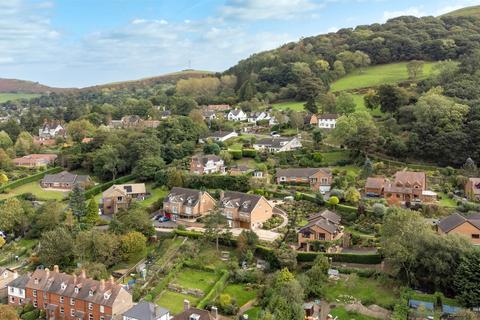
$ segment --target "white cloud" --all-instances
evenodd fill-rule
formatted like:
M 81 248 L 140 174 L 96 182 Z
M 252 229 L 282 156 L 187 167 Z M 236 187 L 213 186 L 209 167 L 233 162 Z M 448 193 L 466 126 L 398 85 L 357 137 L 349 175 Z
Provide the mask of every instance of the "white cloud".
M 393 18 L 401 16 L 414 16 L 419 17 L 427 15 L 422 11 L 422 8 L 418 7 L 411 7 L 404 10 L 392 11 L 385 11 L 383 14 L 383 21 L 386 21 Z
M 302 16 L 323 6 L 310 0 L 228 0 L 226 4 L 220 8 L 221 15 L 226 18 L 230 19 L 251 20 L 264 20 L 268 19 L 287 20 Z

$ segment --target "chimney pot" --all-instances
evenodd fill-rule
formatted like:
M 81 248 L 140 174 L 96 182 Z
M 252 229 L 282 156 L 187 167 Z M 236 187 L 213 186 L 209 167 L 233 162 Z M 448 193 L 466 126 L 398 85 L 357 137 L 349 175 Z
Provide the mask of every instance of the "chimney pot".
M 84 279 L 86 278 L 86 272 L 84 268 L 83 270 L 82 268 L 80 277 Z
M 58 265 L 54 265 L 53 271 L 57 273 L 59 273 L 59 266 Z
M 100 281 L 100 290 L 104 291 L 103 290 L 105 289 L 105 281 L 106 280 L 102 279 Z
M 113 276 L 111 274 L 110 279 L 110 284 L 113 285 L 115 284 L 115 281 Z
M 184 301 L 184 311 L 188 311 L 190 308 L 190 301 L 186 299 Z
M 73 276 L 73 280 L 75 285 L 77 282 L 77 276 L 74 272 Z

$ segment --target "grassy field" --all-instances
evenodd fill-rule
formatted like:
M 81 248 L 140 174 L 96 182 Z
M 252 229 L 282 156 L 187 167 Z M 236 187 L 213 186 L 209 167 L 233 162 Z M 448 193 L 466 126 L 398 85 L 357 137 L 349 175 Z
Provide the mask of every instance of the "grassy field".
M 40 96 L 39 94 L 18 93 L 17 93 L 0 93 L 0 103 L 7 102 L 5 101 L 10 101 L 22 99 L 29 99 L 34 98 Z
M 441 198 L 441 200 L 439 200 L 439 205 L 445 207 L 453 207 L 451 208 L 457 207 L 457 203 L 456 200 L 452 199 L 447 196 L 447 194 L 443 193 L 438 193 L 438 197 L 439 195 Z
M 217 279 L 217 277 L 214 273 L 190 268 L 185 268 L 180 272 L 178 273 L 173 282 L 178 285 L 184 288 L 196 289 L 200 289 L 205 293 L 210 289 Z
M 340 91 L 364 88 L 373 87 L 383 84 L 390 84 L 408 80 L 408 75 L 406 66 L 408 62 L 396 63 L 373 66 L 356 70 L 334 82 L 331 87 L 331 90 L 335 92 Z M 426 77 L 431 74 L 435 63 L 426 61 L 423 70 L 423 77 Z
M 352 94 L 353 98 L 356 104 L 356 111 L 365 111 L 369 112 L 372 116 L 377 117 L 379 117 L 383 115 L 383 114 L 380 110 L 380 108 L 377 108 L 373 110 L 369 109 L 365 106 L 364 100 L 364 96 L 359 94 Z
M 242 284 L 230 284 L 225 287 L 225 288 L 223 292 L 224 294 L 228 294 L 229 295 L 237 301 L 237 305 L 240 307 L 252 300 L 255 299 L 257 292 L 256 290 L 251 289 L 247 286 Z
M 153 188 L 152 189 L 153 185 L 151 183 L 146 185 L 147 189 L 151 194 L 148 198 L 144 200 L 139 202 L 140 207 L 148 207 L 150 206 L 160 199 L 166 197 L 168 194 L 168 190 L 165 189 L 161 187 Z
M 383 282 L 379 280 L 371 278 L 365 278 L 359 277 L 355 274 L 346 276 L 335 282 L 332 281 L 327 284 L 325 292 L 327 301 L 335 302 L 340 296 L 345 295 L 352 296 L 366 304 L 367 306 L 371 304 L 376 304 L 385 308 L 392 307 L 398 299 L 398 294 L 394 288 L 396 287 L 393 283 Z
M 68 193 L 68 192 L 55 191 L 45 190 L 41 188 L 38 181 L 34 181 L 11 190 L 9 193 L 0 194 L 0 199 L 5 199 L 9 198 L 26 193 L 30 193 L 34 195 L 38 200 L 55 200 L 60 201 L 64 199 Z
M 476 16 L 476 17 L 480 16 L 480 6 L 472 6 L 463 8 L 444 14 L 443 16 L 451 16 L 455 17 L 464 16 Z
M 336 307 L 329 312 L 334 318 L 337 317 L 342 320 L 374 320 L 377 318 L 370 317 L 363 315 L 357 313 L 349 312 L 342 307 Z
M 272 104 L 272 109 L 275 110 L 287 110 L 289 109 L 295 111 L 304 111 L 304 106 L 305 102 L 291 101 L 286 101 L 288 102 L 283 102 Z
M 326 152 L 321 153 L 322 157 L 322 162 L 328 165 L 333 165 L 339 161 L 344 160 L 348 160 L 349 158 L 349 151 L 343 150 L 338 151 Z
M 170 291 L 166 290 L 161 294 L 159 298 L 156 302 L 158 305 L 168 309 L 174 315 L 183 312 L 183 304 L 185 299 L 189 300 L 192 306 L 194 306 L 198 303 L 199 299 L 193 296 Z

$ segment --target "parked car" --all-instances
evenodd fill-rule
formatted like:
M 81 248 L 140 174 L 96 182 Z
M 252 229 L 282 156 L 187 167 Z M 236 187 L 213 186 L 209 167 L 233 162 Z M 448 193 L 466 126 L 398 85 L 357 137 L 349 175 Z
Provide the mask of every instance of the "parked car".
M 157 221 L 162 222 L 166 222 L 170 221 L 170 218 L 164 216 L 160 216 L 162 217 Z

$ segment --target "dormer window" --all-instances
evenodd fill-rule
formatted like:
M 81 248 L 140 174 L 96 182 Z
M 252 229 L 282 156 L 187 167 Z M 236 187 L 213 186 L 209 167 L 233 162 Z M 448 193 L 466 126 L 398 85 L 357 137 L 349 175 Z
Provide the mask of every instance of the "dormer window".
M 35 278 L 34 281 L 35 284 L 38 284 L 39 283 L 39 279 L 37 278 Z
M 94 292 L 93 290 L 89 290 L 89 296 L 93 296 Z
M 111 294 L 110 292 L 105 292 L 104 295 L 104 299 L 107 300 L 110 298 Z
M 61 290 L 65 290 L 67 286 L 65 282 L 62 282 L 61 285 Z
M 74 290 L 74 292 L 78 294 L 79 292 L 79 287 L 75 287 Z
M 191 314 L 189 318 L 189 320 L 200 320 L 200 315 L 196 314 Z

